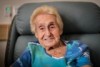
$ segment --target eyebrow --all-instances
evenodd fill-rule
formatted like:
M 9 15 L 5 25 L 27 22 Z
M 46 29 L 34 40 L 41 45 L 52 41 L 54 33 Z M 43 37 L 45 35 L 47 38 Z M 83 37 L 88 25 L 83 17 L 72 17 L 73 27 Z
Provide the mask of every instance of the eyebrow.
M 43 27 L 43 23 L 42 25 L 39 25 L 39 28 Z
M 50 25 L 54 25 L 55 23 L 54 22 L 50 22 Z
M 50 25 L 54 25 L 55 24 L 52 20 L 49 25 L 50 27 Z M 40 28 L 44 26 L 43 24 L 40 24 L 39 27 Z

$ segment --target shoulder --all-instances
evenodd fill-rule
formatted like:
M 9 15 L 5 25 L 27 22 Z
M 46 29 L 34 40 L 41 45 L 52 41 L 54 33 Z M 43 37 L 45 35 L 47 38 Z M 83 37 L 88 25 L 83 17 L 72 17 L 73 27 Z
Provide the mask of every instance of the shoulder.
M 86 44 L 79 40 L 68 40 L 70 41 L 66 41 L 64 42 L 72 45 L 82 46 L 80 45 L 86 45 Z
M 31 63 L 30 65 L 31 61 L 31 54 L 28 48 L 26 48 L 22 54 L 20 56 L 11 66 L 14 67 L 30 67 Z
M 31 53 L 33 53 L 42 49 L 44 48 L 38 43 L 36 42 L 28 42 L 28 46 L 27 47 Z
M 65 41 L 68 46 L 68 47 L 72 48 L 71 47 L 75 48 L 73 47 L 78 47 L 84 49 L 88 47 L 87 44 L 82 42 L 83 41 L 77 40 L 71 40 L 69 41 Z
M 28 42 L 28 45 L 36 45 L 34 46 L 39 45 L 41 45 L 37 42 L 33 42 L 35 41 L 31 42 Z
M 74 58 L 75 59 L 77 57 L 82 56 L 80 55 L 84 54 L 84 51 L 85 53 L 88 49 L 87 50 L 87 45 L 82 42 L 78 40 L 70 40 L 72 41 L 68 41 L 67 44 L 67 57 Z
M 72 40 L 68 41 L 65 41 L 66 46 L 67 44 L 67 49 L 70 51 L 77 51 L 75 52 L 79 51 L 83 53 L 83 52 L 88 50 L 88 48 L 87 44 L 86 44 L 79 40 Z
M 28 48 L 30 48 L 41 47 L 41 45 L 39 43 L 35 42 L 28 42 Z

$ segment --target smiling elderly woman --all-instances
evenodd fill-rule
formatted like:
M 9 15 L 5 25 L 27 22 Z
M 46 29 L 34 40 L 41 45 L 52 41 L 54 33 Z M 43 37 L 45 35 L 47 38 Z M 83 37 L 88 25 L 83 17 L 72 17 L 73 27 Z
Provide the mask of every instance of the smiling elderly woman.
M 91 67 L 91 63 L 89 57 L 88 48 L 87 50 L 87 45 L 86 45 L 81 42 L 77 40 L 65 41 L 60 38 L 61 35 L 63 31 L 63 23 L 61 18 L 59 14 L 55 8 L 50 6 L 43 6 L 36 8 L 35 11 L 33 11 L 30 21 L 31 30 L 34 34 L 35 33 L 36 38 L 38 39 L 39 43 L 34 42 L 30 42 L 29 41 L 28 46 L 24 52 L 18 59 L 15 63 L 12 64 L 12 67 Z

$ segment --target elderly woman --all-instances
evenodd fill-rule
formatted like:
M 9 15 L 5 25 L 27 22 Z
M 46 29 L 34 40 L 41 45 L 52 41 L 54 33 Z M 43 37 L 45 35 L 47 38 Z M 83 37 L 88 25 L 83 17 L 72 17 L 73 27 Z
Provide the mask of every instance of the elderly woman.
M 65 41 L 60 38 L 61 35 L 63 31 L 63 23 L 59 14 L 55 8 L 50 6 L 42 6 L 38 8 L 33 12 L 33 13 L 30 20 L 31 31 L 35 33 L 35 35 L 39 42 L 38 43 L 36 42 L 30 42 L 29 41 L 28 46 L 24 52 L 18 59 L 15 63 L 12 64 L 12 67 L 91 67 L 91 63 L 89 57 L 88 48 L 87 50 L 87 45 L 86 45 L 81 42 L 77 40 Z

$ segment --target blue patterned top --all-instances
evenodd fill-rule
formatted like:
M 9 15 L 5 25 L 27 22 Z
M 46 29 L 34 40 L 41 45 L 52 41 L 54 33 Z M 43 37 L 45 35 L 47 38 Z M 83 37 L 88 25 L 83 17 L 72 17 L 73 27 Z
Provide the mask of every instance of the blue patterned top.
M 39 43 L 29 42 L 27 47 L 23 54 L 12 64 L 12 67 L 80 67 L 86 65 L 91 65 L 89 54 L 88 49 L 86 44 L 84 44 L 77 40 L 73 40 L 69 41 L 64 41 L 64 42 L 66 45 L 66 50 L 67 48 L 65 56 L 58 58 L 52 56 L 47 54 L 45 50 Z

